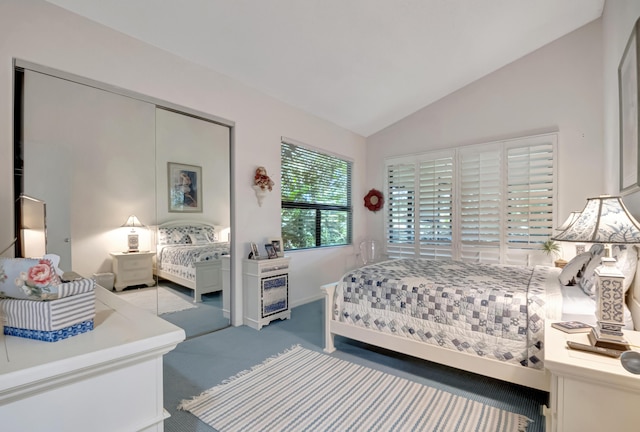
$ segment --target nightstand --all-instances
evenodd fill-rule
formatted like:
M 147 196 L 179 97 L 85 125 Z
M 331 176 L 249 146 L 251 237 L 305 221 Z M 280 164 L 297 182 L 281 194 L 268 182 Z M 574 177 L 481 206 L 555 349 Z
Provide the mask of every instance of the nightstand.
M 556 432 L 579 431 L 637 431 L 640 424 L 640 375 L 634 375 L 623 368 L 619 359 L 612 358 L 592 353 L 567 349 L 567 340 L 589 344 L 587 333 L 569 334 L 553 328 L 548 322 L 545 329 L 545 366 L 551 375 L 550 412 L 546 415 L 550 416 L 550 431 Z M 631 345 L 640 346 L 640 332 L 624 331 L 625 337 Z
M 112 266 L 115 277 L 115 286 L 116 291 L 121 291 L 128 286 L 141 285 L 153 286 L 155 283 L 153 275 L 153 264 L 152 259 L 156 252 L 145 251 L 141 252 L 134 252 L 130 253 L 124 252 L 113 252 L 109 254 L 113 257 Z
M 243 266 L 244 308 L 244 324 L 258 330 L 276 319 L 289 319 L 291 315 L 288 299 L 288 278 L 290 258 L 286 257 L 258 260 L 252 259 L 244 259 Z

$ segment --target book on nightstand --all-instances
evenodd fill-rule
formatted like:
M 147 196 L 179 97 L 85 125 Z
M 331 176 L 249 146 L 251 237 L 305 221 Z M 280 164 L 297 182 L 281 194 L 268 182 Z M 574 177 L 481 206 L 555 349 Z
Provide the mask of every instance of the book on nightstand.
M 566 321 L 564 322 L 555 322 L 551 324 L 552 327 L 567 333 L 586 333 L 591 331 L 592 326 L 578 321 Z

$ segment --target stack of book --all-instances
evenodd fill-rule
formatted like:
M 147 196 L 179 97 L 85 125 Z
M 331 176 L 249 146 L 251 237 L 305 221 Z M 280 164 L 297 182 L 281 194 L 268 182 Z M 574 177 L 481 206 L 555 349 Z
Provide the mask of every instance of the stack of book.
M 622 331 L 612 330 L 604 330 L 598 326 L 592 329 L 588 334 L 590 343 L 594 346 L 623 351 L 630 350 L 630 347 L 628 343 L 625 339 Z

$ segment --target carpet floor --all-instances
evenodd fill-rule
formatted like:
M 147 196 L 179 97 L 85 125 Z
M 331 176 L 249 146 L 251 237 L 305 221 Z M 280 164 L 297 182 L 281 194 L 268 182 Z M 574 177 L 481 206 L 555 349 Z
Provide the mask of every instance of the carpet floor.
M 171 415 L 165 422 L 165 432 L 208 432 L 216 430 L 191 413 L 176 409 L 181 401 L 202 393 L 229 378 L 297 344 L 310 350 L 321 352 L 324 345 L 323 338 L 324 302 L 319 300 L 293 309 L 291 320 L 275 321 L 257 331 L 246 326 L 232 327 L 190 339 L 180 344 L 164 357 L 164 405 Z M 364 366 L 473 400 L 491 406 L 523 415 L 531 419 L 527 432 L 543 432 L 545 426 L 540 406 L 548 401 L 547 393 L 488 378 L 370 346 L 336 336 L 336 351 L 331 356 Z

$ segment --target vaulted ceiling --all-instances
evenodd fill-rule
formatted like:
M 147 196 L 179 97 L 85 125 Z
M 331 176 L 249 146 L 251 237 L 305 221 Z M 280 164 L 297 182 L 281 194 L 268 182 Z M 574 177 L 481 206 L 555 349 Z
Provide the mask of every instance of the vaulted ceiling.
M 52 3 L 200 65 L 210 68 L 278 99 L 364 136 L 368 136 L 472 82 L 502 67 L 601 16 L 605 0 L 178 0 L 168 1 L 146 0 L 47 0 Z

